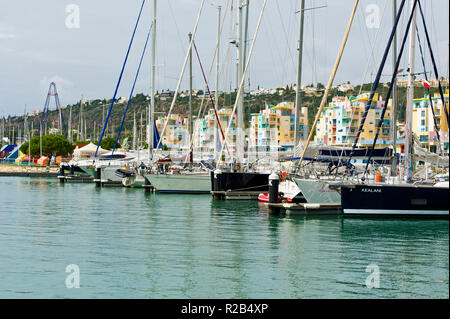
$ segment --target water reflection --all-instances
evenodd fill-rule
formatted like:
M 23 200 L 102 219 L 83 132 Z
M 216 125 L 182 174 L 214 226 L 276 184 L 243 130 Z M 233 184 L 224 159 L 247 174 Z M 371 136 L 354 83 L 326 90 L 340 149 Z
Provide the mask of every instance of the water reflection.
M 214 201 L 210 195 L 200 196 L 157 194 L 146 194 L 140 189 L 111 188 L 97 188 L 92 184 L 60 183 L 56 180 L 12 179 L 0 179 L 0 186 L 9 191 L 0 193 L 0 199 L 4 204 L 0 209 L 0 246 L 0 271 L 3 279 L 0 297 L 16 297 L 23 293 L 30 297 L 183 298 L 302 298 L 419 297 L 426 295 L 437 297 L 448 297 L 448 221 L 417 221 L 345 219 L 338 216 L 297 216 L 275 215 L 261 209 L 256 201 Z M 81 282 L 83 289 L 69 291 L 64 287 L 65 266 L 72 263 L 79 265 L 83 275 Z M 365 287 L 366 265 L 377 263 L 382 271 L 380 290 L 370 290 Z

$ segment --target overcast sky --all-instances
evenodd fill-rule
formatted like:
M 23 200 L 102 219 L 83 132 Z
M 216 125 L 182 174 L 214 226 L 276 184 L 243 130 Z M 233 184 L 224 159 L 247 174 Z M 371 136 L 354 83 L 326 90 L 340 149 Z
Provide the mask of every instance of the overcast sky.
M 22 114 L 25 108 L 29 111 L 43 108 L 50 82 L 55 81 L 62 105 L 76 103 L 83 95 L 85 99 L 112 98 L 142 0 L 37 0 L 0 0 L 0 116 Z M 268 0 L 248 73 L 251 88 L 270 87 L 295 83 L 297 75 L 298 15 L 300 0 Z M 350 81 L 353 85 L 370 82 L 380 62 L 392 24 L 392 0 L 361 0 L 347 45 L 334 84 Z M 354 0 L 306 0 L 306 8 L 327 6 L 305 12 L 304 51 L 302 79 L 303 84 L 322 82 L 326 84 L 339 48 L 353 6 Z M 188 45 L 187 34 L 193 29 L 201 0 L 158 0 L 157 17 L 157 89 L 175 89 Z M 235 88 L 235 47 L 229 43 L 235 36 L 236 9 L 225 5 L 237 0 L 207 0 L 200 21 L 196 41 L 204 68 L 208 74 L 214 53 L 217 31 L 217 6 L 222 5 L 222 19 L 226 13 L 221 38 L 220 90 Z M 423 3 L 440 74 L 448 77 L 449 5 L 448 0 L 430 0 Z M 117 96 L 128 97 L 153 14 L 153 0 L 147 0 Z M 150 94 L 151 51 L 149 45 L 134 93 Z M 249 15 L 249 44 L 253 38 L 263 1 L 251 0 Z M 194 58 L 194 88 L 203 89 L 204 84 L 198 63 Z M 391 67 L 390 56 L 382 79 L 387 82 Z M 406 14 L 400 22 L 399 40 L 405 29 Z M 207 77 L 213 91 L 216 75 L 212 73 Z M 423 72 L 417 49 L 416 72 Z M 73 8 L 75 4 L 79 10 L 79 26 Z M 429 54 L 425 53 L 427 68 L 431 69 Z M 424 38 L 422 24 L 418 23 L 422 42 Z M 187 89 L 187 75 L 180 89 Z M 403 68 L 407 60 L 407 50 L 404 59 Z

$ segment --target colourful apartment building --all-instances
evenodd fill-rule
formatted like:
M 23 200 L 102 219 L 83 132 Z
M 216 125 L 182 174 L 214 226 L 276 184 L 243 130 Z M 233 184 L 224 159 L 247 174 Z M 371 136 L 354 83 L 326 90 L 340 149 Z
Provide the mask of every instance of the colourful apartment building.
M 293 150 L 295 146 L 295 102 L 282 102 L 275 106 L 266 106 L 266 108 L 258 113 L 251 114 L 249 133 L 249 152 L 268 152 Z M 308 132 L 308 111 L 307 107 L 302 107 L 300 114 L 299 134 L 301 139 L 306 139 Z
M 213 109 L 210 109 L 207 115 L 203 118 L 196 120 L 194 126 L 194 137 L 193 144 L 194 150 L 197 154 L 202 153 L 211 155 L 215 152 L 220 152 L 222 145 L 222 140 L 219 126 L 217 123 L 216 116 Z M 224 134 L 226 134 L 227 128 L 231 120 L 232 108 L 227 108 L 225 107 L 217 111 L 218 118 Z M 234 152 L 236 147 L 236 138 L 237 134 L 236 125 L 236 115 L 234 115 L 227 138 L 228 151 Z
M 163 136 L 161 136 L 161 144 L 166 145 L 169 150 L 189 149 L 189 138 L 188 129 L 187 118 L 177 114 L 172 114 L 169 118 L 165 117 L 161 117 L 156 121 L 156 125 L 159 133 L 162 134 L 163 129 L 166 122 L 167 122 L 166 129 Z
M 345 97 L 335 96 L 327 107 L 322 110 L 316 129 L 315 142 L 320 145 L 347 146 L 352 145 L 356 137 L 364 112 L 366 104 L 369 98 L 369 93 L 364 93 L 357 96 Z M 359 139 L 359 144 L 363 146 L 371 146 L 374 140 L 384 104 L 382 98 L 375 94 Z M 388 105 L 381 130 L 377 139 L 376 147 L 385 147 L 391 143 L 390 129 L 391 123 L 391 102 Z
M 430 151 L 435 152 L 438 150 L 438 135 L 436 132 L 436 126 L 439 133 L 440 141 L 444 151 L 449 152 L 449 129 L 443 104 L 440 95 L 438 93 L 431 98 L 433 106 L 436 123 L 434 122 L 433 111 L 430 106 L 429 98 L 426 94 L 423 98 L 414 99 L 413 102 L 412 125 L 412 131 L 417 135 L 422 146 Z M 445 105 L 448 113 L 449 107 L 449 92 L 447 91 L 444 95 Z

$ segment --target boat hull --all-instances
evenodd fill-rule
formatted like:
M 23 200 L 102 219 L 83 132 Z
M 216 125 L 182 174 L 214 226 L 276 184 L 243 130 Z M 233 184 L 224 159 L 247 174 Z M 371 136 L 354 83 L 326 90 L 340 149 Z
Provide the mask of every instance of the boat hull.
M 341 203 L 343 215 L 348 216 L 432 216 L 447 218 L 449 217 L 448 187 L 439 187 L 419 185 L 346 185 L 341 187 Z
M 298 178 L 293 178 L 293 180 L 305 198 L 307 203 L 341 203 L 340 185 L 339 183 L 327 181 L 317 180 L 310 180 Z
M 78 167 L 85 173 L 93 177 L 95 177 L 95 167 L 92 165 L 79 165 Z
M 268 192 L 268 179 L 270 174 L 258 173 L 225 172 L 217 175 L 218 181 L 218 188 L 214 187 L 214 174 L 212 171 L 211 174 L 210 187 L 215 191 L 255 191 Z
M 159 193 L 191 194 L 210 194 L 211 190 L 210 175 L 203 175 L 165 174 L 146 174 L 145 176 L 155 188 Z

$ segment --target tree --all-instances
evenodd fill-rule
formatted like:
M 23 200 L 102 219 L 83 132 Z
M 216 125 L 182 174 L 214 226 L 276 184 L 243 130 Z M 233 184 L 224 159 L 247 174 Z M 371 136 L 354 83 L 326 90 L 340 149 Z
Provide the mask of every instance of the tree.
M 63 155 L 67 155 L 72 153 L 75 147 L 71 144 L 69 140 L 60 135 L 43 135 L 42 138 L 42 154 L 48 157 L 55 156 Z M 34 136 L 30 142 L 23 143 L 20 149 L 22 152 L 28 154 L 29 150 L 32 157 L 36 157 L 40 155 L 40 144 L 41 144 L 39 136 Z
M 115 138 L 108 137 L 104 137 L 101 142 L 100 147 L 106 150 L 112 150 L 114 147 L 116 140 Z M 120 148 L 121 146 L 121 144 L 119 143 L 117 143 L 116 148 Z M 98 145 L 98 141 L 94 143 Z

